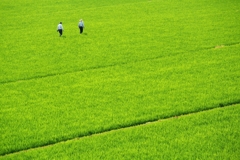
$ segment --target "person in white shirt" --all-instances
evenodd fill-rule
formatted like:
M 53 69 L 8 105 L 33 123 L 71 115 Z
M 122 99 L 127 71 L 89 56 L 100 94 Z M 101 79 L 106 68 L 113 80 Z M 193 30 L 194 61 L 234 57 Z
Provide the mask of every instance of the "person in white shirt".
M 62 36 L 63 28 L 62 22 L 60 22 L 57 27 L 57 32 L 59 32 L 60 36 Z
M 78 26 L 80 30 L 80 34 L 82 34 L 84 26 L 84 23 L 82 19 L 80 19 Z

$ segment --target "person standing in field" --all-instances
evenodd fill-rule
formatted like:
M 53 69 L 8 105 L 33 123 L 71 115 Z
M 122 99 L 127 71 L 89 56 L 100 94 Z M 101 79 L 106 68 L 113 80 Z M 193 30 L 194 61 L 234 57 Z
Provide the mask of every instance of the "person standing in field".
M 59 32 L 61 38 L 61 35 L 62 37 L 63 27 L 62 22 L 60 22 L 57 27 L 57 32 Z
M 83 33 L 84 23 L 82 19 L 80 19 L 78 26 L 80 30 L 80 34 L 82 34 Z

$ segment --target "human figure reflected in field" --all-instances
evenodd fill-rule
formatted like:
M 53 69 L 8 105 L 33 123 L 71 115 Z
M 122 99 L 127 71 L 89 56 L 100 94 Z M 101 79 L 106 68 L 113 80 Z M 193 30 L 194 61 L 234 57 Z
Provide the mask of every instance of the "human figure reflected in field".
M 59 32 L 59 36 L 61 37 L 63 32 L 63 27 L 62 22 L 60 22 L 57 27 L 57 32 Z

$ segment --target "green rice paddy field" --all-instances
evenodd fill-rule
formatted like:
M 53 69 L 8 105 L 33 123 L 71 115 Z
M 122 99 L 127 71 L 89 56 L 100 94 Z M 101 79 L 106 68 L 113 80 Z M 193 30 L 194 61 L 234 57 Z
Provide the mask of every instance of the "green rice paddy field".
M 93 160 L 102 159 L 114 160 L 119 159 L 171 159 L 229 159 L 236 160 L 240 159 L 240 39 L 240 0 L 96 0 L 34 0 L 1 0 L 0 7 L 0 135 L 0 159 L 71 159 Z M 62 37 L 55 31 L 60 20 L 63 24 L 64 30 Z M 85 26 L 83 34 L 79 34 L 78 24 L 79 19 L 83 19 Z

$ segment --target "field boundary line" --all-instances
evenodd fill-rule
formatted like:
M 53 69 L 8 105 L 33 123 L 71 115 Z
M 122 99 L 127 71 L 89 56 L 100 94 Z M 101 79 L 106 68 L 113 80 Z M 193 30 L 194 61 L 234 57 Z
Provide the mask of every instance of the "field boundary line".
M 61 72 L 62 73 L 54 73 L 42 75 L 38 75 L 26 78 L 24 78 L 13 80 L 0 81 L 0 85 L 3 84 L 15 83 L 25 81 L 37 79 L 39 79 L 51 77 L 76 73 L 92 70 L 102 69 L 117 66 L 124 65 L 128 64 L 141 62 L 163 58 L 163 56 L 157 56 L 155 57 L 154 57 L 142 59 L 137 60 L 129 62 L 123 62 L 115 63 L 103 66 L 93 66 L 88 68 L 84 68 L 77 70 Z M 212 47 L 208 47 L 200 49 L 186 51 L 182 51 L 175 54 L 170 56 L 176 56 L 183 53 L 195 52 L 208 50 L 213 49 L 217 49 L 232 46 L 239 45 L 240 43 L 240 42 L 234 42 L 232 43 L 224 44 Z
M 63 139 L 59 141 L 45 144 L 40 145 L 27 148 L 25 148 L 13 151 L 0 154 L 0 158 L 6 156 L 19 153 L 28 151 L 40 148 L 43 148 L 51 146 L 58 144 L 67 142 L 81 139 L 82 138 L 94 136 L 103 134 L 108 133 L 113 131 L 117 131 L 129 128 L 134 128 L 134 127 L 146 125 L 158 122 L 170 120 L 174 118 L 178 118 L 182 117 L 196 114 L 213 110 L 218 109 L 222 109 L 228 107 L 233 107 L 236 105 L 240 104 L 240 99 L 234 101 L 225 103 L 220 103 L 211 107 L 208 107 L 204 109 L 191 111 L 186 111 L 178 114 L 174 114 L 160 118 L 157 117 L 152 119 L 144 120 L 132 123 L 133 124 L 124 124 L 120 126 L 116 127 L 112 127 L 105 129 L 101 131 L 97 131 L 95 132 L 91 131 L 90 130 L 88 134 L 84 133 L 81 135 L 75 137 Z

